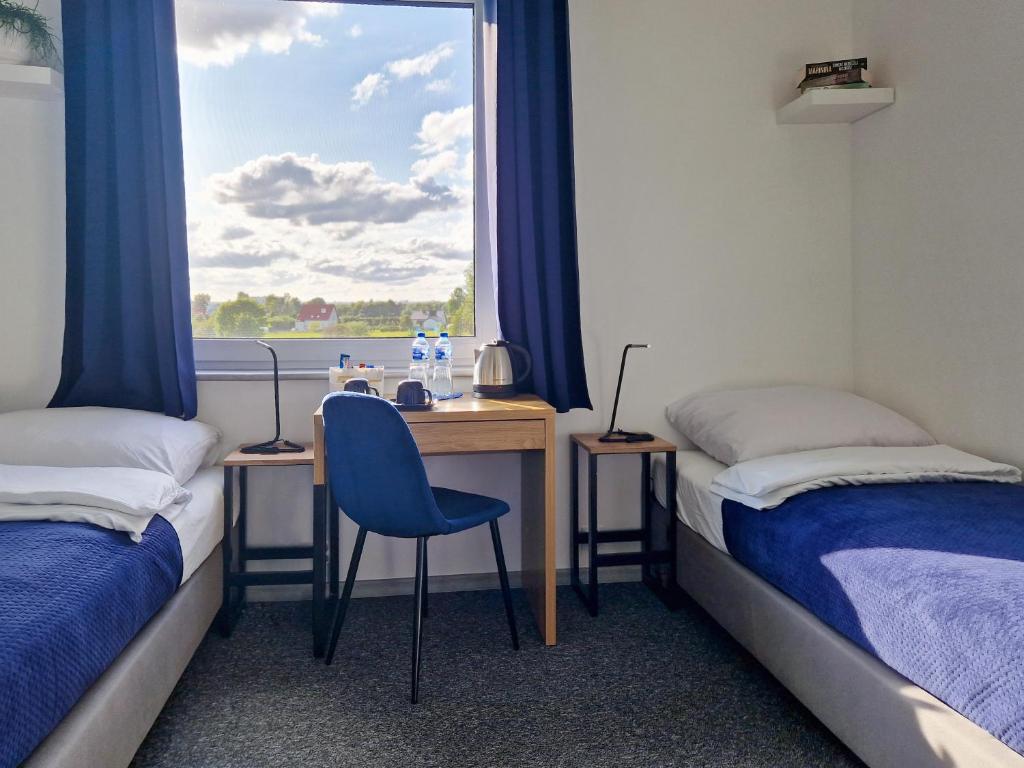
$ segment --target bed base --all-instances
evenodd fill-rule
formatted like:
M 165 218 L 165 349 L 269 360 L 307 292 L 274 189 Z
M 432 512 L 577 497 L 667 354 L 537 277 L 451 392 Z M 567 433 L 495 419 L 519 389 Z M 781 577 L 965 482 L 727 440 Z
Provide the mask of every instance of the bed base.
M 59 725 L 34 751 L 21 768 L 124 768 L 129 765 L 213 621 L 221 605 L 222 555 L 220 544 L 167 603 L 142 629 L 98 680 L 91 686 Z
M 717 550 L 684 524 L 677 525 L 677 576 L 679 585 L 842 741 L 872 768 L 1024 768 L 1024 757 L 824 624 L 806 609 L 721 551 Z

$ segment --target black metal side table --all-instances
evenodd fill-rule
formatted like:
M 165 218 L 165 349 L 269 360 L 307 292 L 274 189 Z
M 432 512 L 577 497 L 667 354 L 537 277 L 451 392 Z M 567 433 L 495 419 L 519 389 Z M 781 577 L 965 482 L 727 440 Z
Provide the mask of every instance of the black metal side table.
M 643 582 L 670 608 L 677 608 L 680 602 L 680 590 L 676 583 L 675 543 L 676 539 L 676 445 L 660 438 L 645 443 L 600 443 L 601 433 L 571 435 L 571 584 L 593 617 L 598 615 L 598 569 L 606 566 L 641 565 Z M 597 465 L 599 456 L 637 454 L 641 457 L 642 494 L 641 501 L 641 528 L 599 530 L 597 516 Z M 657 503 L 652 497 L 651 455 L 664 452 L 666 459 L 666 512 L 665 529 L 659 537 L 661 548 L 655 549 L 652 509 Z M 588 483 L 588 531 L 581 531 L 579 525 L 579 449 L 587 453 Z M 597 545 L 612 542 L 640 542 L 640 552 L 599 553 Z M 585 590 L 580 580 L 580 548 L 584 544 L 588 548 L 588 584 Z
M 250 546 L 247 539 L 248 473 L 251 468 L 267 468 L 313 464 L 313 449 L 309 446 L 304 452 L 272 455 L 244 454 L 236 449 L 224 459 L 224 483 L 223 594 L 218 623 L 222 636 L 230 636 L 245 601 L 246 586 L 293 584 L 312 584 L 312 618 L 315 656 L 322 656 L 325 618 L 331 599 L 336 599 L 339 576 L 340 517 L 337 506 L 315 498 L 312 512 L 313 546 L 299 545 L 259 547 Z M 312 561 L 312 567 L 307 569 L 279 571 L 249 571 L 247 565 L 252 561 L 306 559 Z M 238 475 L 238 521 L 234 524 L 235 471 Z

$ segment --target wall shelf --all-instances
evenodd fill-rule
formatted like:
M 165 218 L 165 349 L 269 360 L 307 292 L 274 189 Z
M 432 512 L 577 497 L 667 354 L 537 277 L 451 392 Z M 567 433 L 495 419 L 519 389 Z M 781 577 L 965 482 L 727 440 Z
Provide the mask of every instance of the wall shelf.
M 808 124 L 853 123 L 893 103 L 895 99 L 894 88 L 865 88 L 863 89 L 826 89 L 812 90 L 803 94 L 777 111 L 777 124 Z
M 63 74 L 49 67 L 8 64 L 0 64 L 0 97 L 7 97 L 46 101 L 63 99 Z

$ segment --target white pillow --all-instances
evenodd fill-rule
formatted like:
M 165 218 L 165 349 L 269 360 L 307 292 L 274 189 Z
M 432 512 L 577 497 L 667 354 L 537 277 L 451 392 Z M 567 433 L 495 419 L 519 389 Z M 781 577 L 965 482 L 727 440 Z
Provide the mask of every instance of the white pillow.
M 145 516 L 127 514 L 113 510 L 89 506 L 63 504 L 37 505 L 10 503 L 0 503 L 0 522 L 37 521 L 47 521 L 71 523 L 86 523 L 112 530 L 127 533 L 132 542 L 141 543 L 142 536 L 155 515 Z M 183 503 L 168 508 L 164 513 L 165 517 L 184 507 Z
M 95 507 L 147 518 L 165 511 L 173 505 L 187 503 L 191 498 L 191 492 L 165 473 L 135 468 L 113 467 L 47 467 L 16 465 L 0 465 L 0 503 L 41 506 L 62 504 Z
M 987 460 L 955 449 L 945 444 L 919 447 L 844 447 L 770 456 L 739 463 L 716 474 L 710 486 L 714 493 L 756 509 L 772 509 L 787 499 L 807 491 L 834 486 L 934 482 L 976 481 L 1006 483 L 1020 483 L 1021 471 L 1016 467 Z
M 70 467 L 118 466 L 152 470 L 169 474 L 182 484 L 189 480 L 201 466 L 212 464 L 216 457 L 216 449 L 221 435 L 217 429 L 196 420 L 187 421 L 151 412 L 98 407 L 74 407 L 19 411 L 0 414 L 0 464 Z
M 772 455 L 848 446 L 908 447 L 934 445 L 935 441 L 927 432 L 906 418 L 881 405 L 847 392 L 803 385 L 790 385 L 766 388 L 720 391 L 695 394 L 672 403 L 666 409 L 666 417 L 682 434 L 709 455 L 728 465 Z

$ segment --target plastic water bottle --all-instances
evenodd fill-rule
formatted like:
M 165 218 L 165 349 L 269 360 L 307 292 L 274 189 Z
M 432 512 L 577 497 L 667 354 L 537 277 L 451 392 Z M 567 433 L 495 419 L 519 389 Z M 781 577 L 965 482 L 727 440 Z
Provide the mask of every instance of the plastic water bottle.
M 430 363 L 430 346 L 425 334 L 422 330 L 413 341 L 412 346 L 412 356 L 409 371 L 409 378 L 420 381 L 426 389 L 429 387 L 428 378 Z
M 447 398 L 453 393 L 452 365 L 453 347 L 447 332 L 442 332 L 434 346 L 434 366 L 431 390 L 435 398 Z

